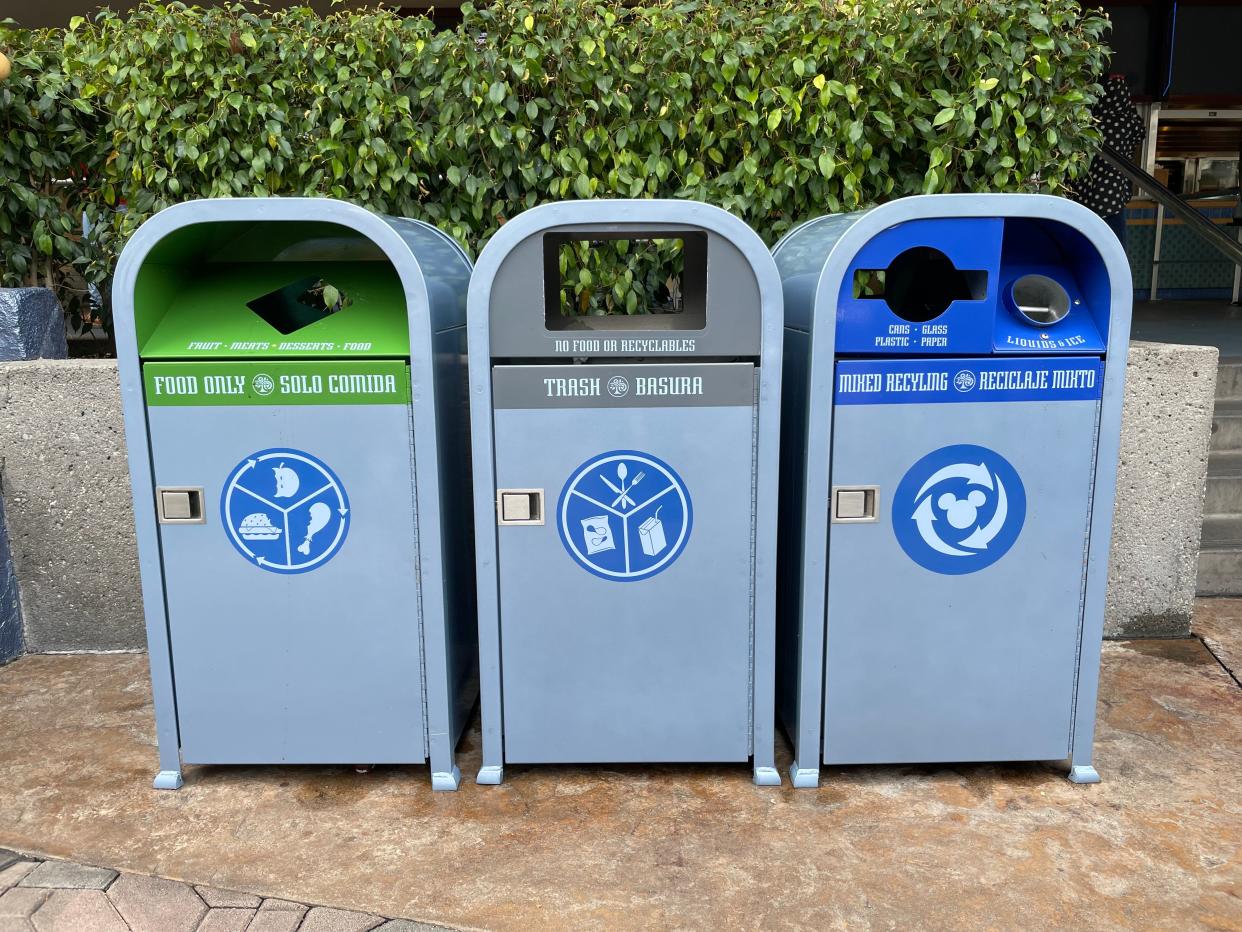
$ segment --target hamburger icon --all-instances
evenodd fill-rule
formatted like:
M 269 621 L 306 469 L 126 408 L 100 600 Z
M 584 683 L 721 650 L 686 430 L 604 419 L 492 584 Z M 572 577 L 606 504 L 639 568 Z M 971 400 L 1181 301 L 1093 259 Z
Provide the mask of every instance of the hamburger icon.
M 282 533 L 282 529 L 277 527 L 272 524 L 267 514 L 259 512 L 247 515 L 241 522 L 237 532 L 245 540 L 277 540 Z

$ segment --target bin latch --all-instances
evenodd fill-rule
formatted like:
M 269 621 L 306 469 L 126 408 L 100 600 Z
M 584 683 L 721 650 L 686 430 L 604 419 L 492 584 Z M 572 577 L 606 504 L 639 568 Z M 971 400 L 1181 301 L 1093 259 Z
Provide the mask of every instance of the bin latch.
M 206 520 L 203 505 L 203 487 L 158 487 L 156 491 L 157 515 L 160 524 L 204 524 Z
M 498 489 L 497 494 L 498 525 L 544 525 L 544 489 Z
M 832 523 L 851 523 L 874 522 L 878 520 L 878 510 L 879 490 L 878 486 L 834 486 L 832 490 Z

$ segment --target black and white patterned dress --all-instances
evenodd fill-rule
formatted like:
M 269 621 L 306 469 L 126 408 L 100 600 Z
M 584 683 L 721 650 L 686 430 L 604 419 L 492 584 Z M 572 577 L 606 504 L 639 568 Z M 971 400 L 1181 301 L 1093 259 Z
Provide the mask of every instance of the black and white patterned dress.
M 1131 99 L 1130 91 L 1125 79 L 1119 76 L 1111 76 L 1106 81 L 1103 94 L 1093 110 L 1093 116 L 1105 142 L 1122 155 L 1131 156 L 1145 134 L 1144 125 Z M 1087 176 L 1075 182 L 1072 191 L 1073 198 L 1107 219 L 1121 213 L 1132 196 L 1132 185 L 1128 178 L 1102 158 L 1096 157 L 1093 162 Z

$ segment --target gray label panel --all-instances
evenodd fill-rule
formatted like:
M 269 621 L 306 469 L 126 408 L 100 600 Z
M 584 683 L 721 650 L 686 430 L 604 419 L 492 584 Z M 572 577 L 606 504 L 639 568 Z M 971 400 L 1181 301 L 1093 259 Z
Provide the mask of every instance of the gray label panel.
M 609 408 L 723 406 L 753 406 L 755 402 L 755 366 L 750 363 L 703 363 L 675 365 L 635 365 L 493 366 L 493 406 L 498 409 L 555 408 Z

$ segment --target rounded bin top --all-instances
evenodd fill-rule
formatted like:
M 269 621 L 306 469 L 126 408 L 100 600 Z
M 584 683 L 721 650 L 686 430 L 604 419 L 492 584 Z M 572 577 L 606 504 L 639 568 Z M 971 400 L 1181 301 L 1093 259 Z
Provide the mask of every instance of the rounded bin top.
M 414 329 L 432 332 L 463 324 L 470 261 L 453 239 L 421 221 L 383 217 L 356 205 L 323 198 L 227 198 L 190 201 L 164 209 L 138 228 L 119 258 L 114 288 L 114 318 L 119 354 L 131 349 L 143 359 L 274 359 L 410 357 Z
M 766 245 L 748 225 L 723 209 L 694 200 L 618 200 L 565 201 L 536 207 L 508 221 L 482 249 L 470 287 L 468 309 L 473 352 L 481 350 L 494 358 L 531 359 L 594 357 L 761 357 L 766 344 L 778 339 L 782 313 L 779 277 Z

